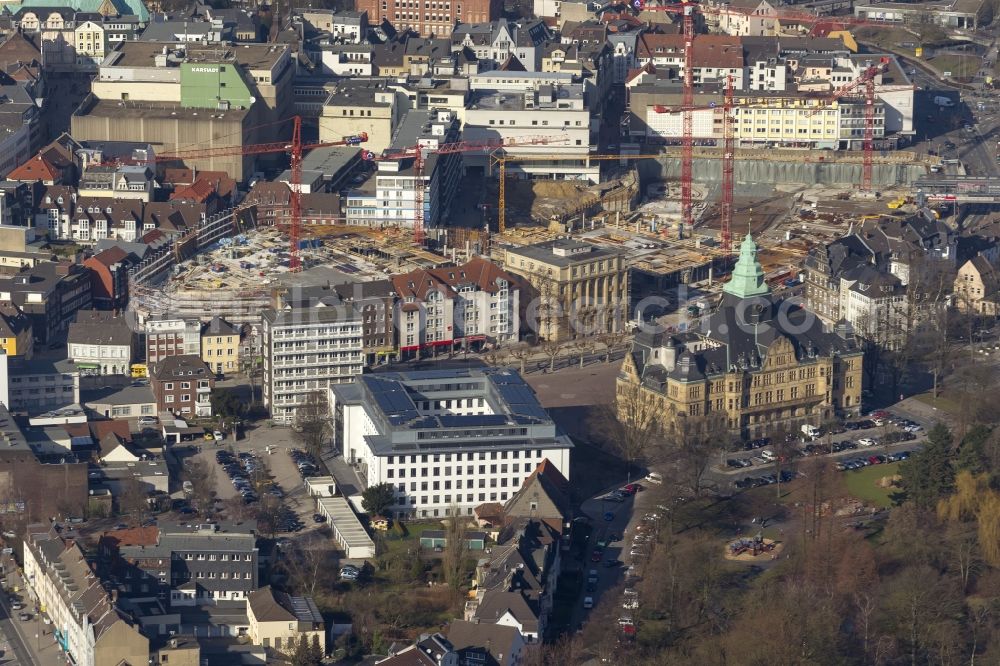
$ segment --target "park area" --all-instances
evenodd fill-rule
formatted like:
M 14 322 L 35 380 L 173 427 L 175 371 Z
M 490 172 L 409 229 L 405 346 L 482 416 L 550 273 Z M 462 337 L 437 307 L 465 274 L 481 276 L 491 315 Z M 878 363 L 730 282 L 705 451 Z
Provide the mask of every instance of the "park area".
M 857 470 L 849 470 L 845 472 L 847 489 L 850 494 L 860 500 L 877 506 L 881 508 L 889 508 L 892 504 L 892 495 L 900 491 L 895 484 L 883 482 L 886 477 L 898 476 L 900 463 L 894 463 L 868 466 Z

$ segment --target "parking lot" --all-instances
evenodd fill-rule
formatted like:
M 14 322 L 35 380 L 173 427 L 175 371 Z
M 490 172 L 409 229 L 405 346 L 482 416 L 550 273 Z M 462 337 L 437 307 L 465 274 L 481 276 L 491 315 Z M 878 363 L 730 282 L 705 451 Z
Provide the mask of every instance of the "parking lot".
M 925 435 L 924 427 L 914 420 L 880 410 L 859 421 L 849 422 L 829 433 L 821 431 L 816 437 L 808 438 L 803 435 L 790 437 L 794 459 L 782 461 L 790 466 L 797 460 L 819 456 L 829 459 L 841 470 L 852 469 L 906 459 L 914 449 L 919 448 Z M 777 483 L 777 449 L 769 437 L 744 442 L 742 454 L 727 454 L 713 471 L 724 478 L 733 488 L 742 489 Z M 785 482 L 795 477 L 795 472 L 784 470 L 780 481 Z M 783 447 L 783 452 L 787 453 L 789 447 Z

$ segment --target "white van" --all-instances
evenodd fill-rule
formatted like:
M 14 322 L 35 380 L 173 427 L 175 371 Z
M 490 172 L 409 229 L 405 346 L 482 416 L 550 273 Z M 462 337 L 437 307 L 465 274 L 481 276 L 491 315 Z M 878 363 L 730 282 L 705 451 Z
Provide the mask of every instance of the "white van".
M 820 436 L 820 429 L 813 425 L 805 424 L 801 426 L 801 430 L 802 434 L 809 438 L 815 438 Z
M 644 478 L 648 483 L 657 484 L 662 484 L 663 480 L 662 475 L 656 472 L 651 472 Z

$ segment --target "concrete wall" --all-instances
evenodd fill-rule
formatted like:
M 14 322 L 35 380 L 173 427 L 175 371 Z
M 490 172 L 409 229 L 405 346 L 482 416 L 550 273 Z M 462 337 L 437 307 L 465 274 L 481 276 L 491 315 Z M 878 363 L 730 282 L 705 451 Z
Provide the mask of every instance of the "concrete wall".
M 248 129 L 256 124 L 254 113 L 247 114 L 241 122 L 237 114 L 227 114 L 223 119 L 213 119 L 207 111 L 204 117 L 194 120 L 182 113 L 175 117 L 151 117 L 144 114 L 121 114 L 113 117 L 109 114 L 72 116 L 71 129 L 73 136 L 78 140 L 143 142 L 158 145 L 158 152 L 163 153 L 195 147 L 220 148 L 240 145 L 241 135 L 249 134 L 249 143 L 256 143 L 256 131 Z M 252 171 L 253 160 L 251 156 L 238 156 L 210 157 L 185 160 L 187 166 L 205 170 L 227 171 L 236 181 L 243 181 Z
M 794 183 L 832 185 L 848 185 L 861 183 L 862 163 L 785 162 L 756 160 L 737 160 L 734 166 L 735 180 L 739 182 L 775 184 L 780 183 Z M 926 170 L 922 165 L 904 164 L 877 164 L 877 157 L 872 172 L 872 184 L 877 187 L 886 187 L 894 185 L 907 185 L 926 175 Z M 680 177 L 680 158 L 666 158 L 658 160 L 643 160 L 635 163 L 644 182 L 652 180 L 675 179 Z M 693 175 L 695 182 L 720 182 L 722 178 L 721 160 L 694 159 L 693 164 Z

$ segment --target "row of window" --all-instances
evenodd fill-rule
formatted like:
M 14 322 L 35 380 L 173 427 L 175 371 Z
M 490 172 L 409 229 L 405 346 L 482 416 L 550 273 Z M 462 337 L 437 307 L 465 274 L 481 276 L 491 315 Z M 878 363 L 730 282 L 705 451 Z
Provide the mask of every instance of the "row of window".
M 420 481 L 420 490 L 424 491 L 441 489 L 448 490 L 452 489 L 453 482 L 455 489 L 463 489 L 463 479 L 447 479 L 443 481 Z M 520 476 L 512 478 L 503 477 L 499 479 L 499 487 L 515 487 L 519 486 Z M 498 479 L 494 477 L 489 479 L 489 487 L 494 488 L 498 486 Z M 487 479 L 481 477 L 478 481 L 478 488 L 485 488 Z M 394 470 L 389 469 L 386 476 L 389 480 L 394 478 Z M 466 487 L 471 488 L 475 487 L 475 480 L 468 480 Z M 519 474 L 520 465 L 516 463 L 513 467 L 513 473 Z M 410 482 L 410 491 L 416 491 L 417 482 Z M 467 466 L 467 471 L 470 475 L 474 473 L 474 466 Z M 399 477 L 404 479 L 406 470 L 399 469 Z M 497 474 L 497 465 L 490 466 L 492 474 Z M 479 474 L 485 474 L 485 466 L 479 465 Z M 524 472 L 531 472 L 530 467 L 526 462 L 524 466 Z M 426 474 L 411 474 L 426 479 Z M 461 467 L 456 467 L 456 474 L 461 474 Z M 503 473 L 507 474 L 507 465 L 503 465 Z M 404 484 L 399 484 L 401 492 Z M 421 471 L 426 473 L 426 468 Z
M 396 463 L 404 464 L 408 462 L 412 464 L 419 462 L 423 463 L 432 462 L 456 462 L 480 460 L 487 460 L 487 451 L 478 451 L 478 457 L 476 452 L 445 454 L 392 455 L 386 456 L 386 463 L 390 465 Z M 543 453 L 542 449 L 534 450 L 518 450 L 509 451 L 489 451 L 489 460 L 505 460 L 512 459 L 516 460 L 522 458 L 529 460 L 533 458 L 542 459 Z

